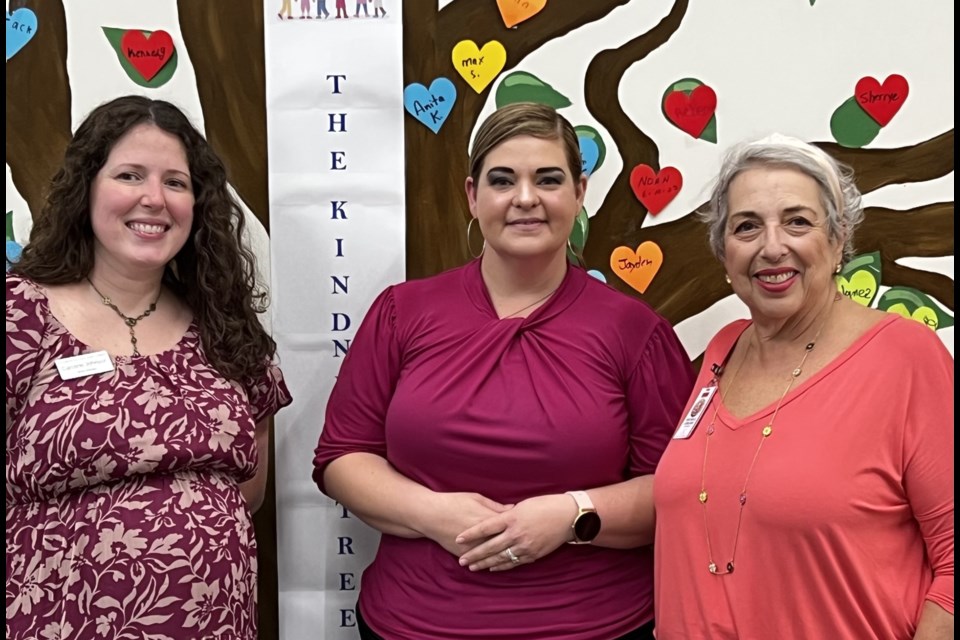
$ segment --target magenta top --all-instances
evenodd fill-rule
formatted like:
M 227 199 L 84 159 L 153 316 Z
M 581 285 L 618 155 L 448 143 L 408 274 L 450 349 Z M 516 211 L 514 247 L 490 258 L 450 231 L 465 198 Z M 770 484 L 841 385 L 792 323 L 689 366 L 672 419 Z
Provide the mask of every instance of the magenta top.
M 890 313 L 829 363 L 785 396 L 771 436 L 765 441 L 749 481 L 736 550 L 735 572 L 721 576 L 709 574 L 702 504 L 698 501 L 707 430 L 718 406 L 704 483 L 709 493 L 708 519 L 715 562 L 722 567 L 729 559 L 740 514 L 739 495 L 765 425 L 770 421 L 776 402 L 740 419 L 729 412 L 716 392 L 691 438 L 672 440 L 656 472 L 657 640 L 851 639 L 878 638 L 901 640 L 913 638 L 921 609 L 927 599 L 954 613 L 954 463 L 953 360 L 935 333 L 919 323 Z M 711 381 L 710 364 L 722 362 L 750 322 L 738 321 L 721 330 L 707 348 L 697 390 Z
M 498 319 L 483 282 L 477 261 L 437 276 L 388 288 L 375 302 L 352 343 L 327 406 L 326 421 L 316 453 L 314 478 L 323 489 L 322 474 L 328 462 L 353 451 L 383 455 L 400 473 L 438 492 L 477 492 L 505 504 L 535 496 L 605 486 L 654 471 L 692 387 L 694 375 L 688 357 L 668 323 L 643 302 L 622 294 L 571 266 L 555 295 L 526 318 Z M 375 632 L 392 639 L 455 639 L 471 638 L 599 640 L 619 637 L 653 618 L 651 549 L 624 550 L 566 544 L 534 563 L 501 573 L 471 572 L 434 541 L 383 535 L 376 558 L 363 575 L 360 603 L 364 618 Z

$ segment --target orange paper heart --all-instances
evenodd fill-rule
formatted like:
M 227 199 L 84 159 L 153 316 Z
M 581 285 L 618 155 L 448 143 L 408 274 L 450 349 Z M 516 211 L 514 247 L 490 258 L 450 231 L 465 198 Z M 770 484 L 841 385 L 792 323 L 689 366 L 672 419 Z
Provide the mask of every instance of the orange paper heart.
M 611 268 L 615 274 L 640 293 L 644 293 L 663 264 L 663 254 L 661 248 L 655 243 L 651 241 L 645 241 L 635 250 L 625 246 L 618 247 L 611 253 L 610 264 Z
M 496 0 L 506 27 L 510 28 L 530 18 L 539 12 L 545 7 L 547 0 Z

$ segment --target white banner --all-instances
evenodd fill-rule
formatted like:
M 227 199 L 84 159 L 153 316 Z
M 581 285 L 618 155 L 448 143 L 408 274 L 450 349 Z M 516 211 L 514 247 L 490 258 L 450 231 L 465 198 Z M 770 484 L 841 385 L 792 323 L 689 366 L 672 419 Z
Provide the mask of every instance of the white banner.
M 265 0 L 265 52 L 274 335 L 279 345 L 281 364 L 295 403 L 276 418 L 276 481 L 280 636 L 288 640 L 357 638 L 355 608 L 361 572 L 375 553 L 379 535 L 320 493 L 311 478 L 313 453 L 322 425 L 326 403 L 344 356 L 365 312 L 381 289 L 404 278 L 405 250 L 402 44 L 401 5 L 397 0 L 388 3 L 389 16 L 374 17 L 374 3 L 349 1 L 338 19 L 337 1 Z

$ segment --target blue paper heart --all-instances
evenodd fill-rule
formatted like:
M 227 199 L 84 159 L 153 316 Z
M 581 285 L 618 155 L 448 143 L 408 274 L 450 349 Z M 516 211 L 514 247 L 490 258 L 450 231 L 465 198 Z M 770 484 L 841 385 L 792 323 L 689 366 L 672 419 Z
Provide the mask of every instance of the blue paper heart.
M 11 59 L 18 51 L 24 47 L 35 34 L 37 29 L 37 18 L 34 12 L 28 8 L 20 8 L 11 13 L 7 12 L 6 25 L 6 60 Z
M 435 133 L 437 133 L 450 113 L 457 97 L 457 92 L 453 83 L 445 77 L 438 77 L 431 84 L 429 89 L 418 83 L 413 83 L 404 88 L 404 107 L 412 115 Z
M 15 263 L 20 259 L 22 252 L 22 248 L 20 244 L 12 240 L 6 240 L 6 271 L 9 271 L 13 263 Z
M 598 162 L 600 151 L 596 141 L 590 138 L 584 137 L 578 137 L 582 160 L 583 173 L 590 177 Z
M 591 276 L 600 281 L 606 283 L 606 279 L 603 273 L 597 270 L 590 270 L 586 272 Z

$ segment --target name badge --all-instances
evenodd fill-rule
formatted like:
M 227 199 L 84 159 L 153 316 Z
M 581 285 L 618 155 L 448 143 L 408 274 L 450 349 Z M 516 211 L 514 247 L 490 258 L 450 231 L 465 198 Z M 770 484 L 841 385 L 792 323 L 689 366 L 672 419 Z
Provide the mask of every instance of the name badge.
M 675 439 L 685 439 L 690 437 L 696 428 L 702 418 L 705 411 L 718 387 L 714 382 L 701 389 L 689 411 L 680 424 L 673 437 Z
M 54 363 L 63 381 L 111 371 L 114 369 L 114 364 L 107 351 L 97 351 L 76 356 L 58 359 Z

